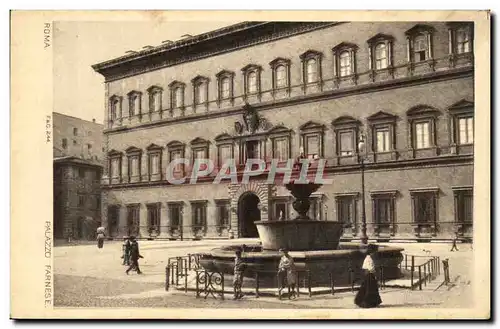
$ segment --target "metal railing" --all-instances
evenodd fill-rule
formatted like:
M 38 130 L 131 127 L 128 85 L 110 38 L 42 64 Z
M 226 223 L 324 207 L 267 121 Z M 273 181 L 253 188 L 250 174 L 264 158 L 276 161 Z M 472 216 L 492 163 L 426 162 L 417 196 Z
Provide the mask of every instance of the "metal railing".
M 200 266 L 199 260 L 201 256 L 200 254 L 189 254 L 186 256 L 180 256 L 172 257 L 168 258 L 168 262 L 165 271 L 165 290 L 168 291 L 171 285 L 179 286 L 179 282 L 183 281 L 185 293 L 188 289 L 187 279 L 189 275 L 188 271 L 198 270 Z
M 400 269 L 404 269 L 410 272 L 410 284 L 411 290 L 414 290 L 417 284 L 419 290 L 422 290 L 422 284 L 427 287 L 427 283 L 435 279 L 441 273 L 440 262 L 440 257 L 436 256 L 410 255 L 404 254 L 404 268 L 403 265 L 403 261 L 400 265 Z M 415 259 L 421 259 L 423 258 L 429 258 L 421 264 L 415 264 Z M 418 274 L 418 279 L 415 283 L 415 274 Z

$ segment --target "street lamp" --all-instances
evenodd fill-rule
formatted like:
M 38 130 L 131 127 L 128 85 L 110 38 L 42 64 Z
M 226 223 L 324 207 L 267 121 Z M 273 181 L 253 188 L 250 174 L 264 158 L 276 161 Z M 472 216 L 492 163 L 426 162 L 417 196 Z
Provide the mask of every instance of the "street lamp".
M 366 153 L 366 145 L 365 143 L 363 134 L 360 135 L 360 140 L 358 146 L 358 151 L 360 156 L 361 164 L 361 169 L 362 191 L 362 218 L 361 237 L 361 241 L 363 244 L 367 244 L 368 240 L 368 238 L 366 230 L 367 229 L 366 224 L 365 200 L 365 191 L 364 166 L 364 162 Z

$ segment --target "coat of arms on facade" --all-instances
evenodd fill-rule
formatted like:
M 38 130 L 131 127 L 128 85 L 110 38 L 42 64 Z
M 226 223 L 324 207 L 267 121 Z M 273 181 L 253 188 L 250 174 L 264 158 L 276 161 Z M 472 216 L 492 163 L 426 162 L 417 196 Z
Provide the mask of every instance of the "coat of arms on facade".
M 270 129 L 272 125 L 267 121 L 264 117 L 260 116 L 256 109 L 247 103 L 243 108 L 243 123 L 237 121 L 234 125 L 236 133 L 241 134 L 245 132 L 252 134 L 259 130 L 266 130 Z

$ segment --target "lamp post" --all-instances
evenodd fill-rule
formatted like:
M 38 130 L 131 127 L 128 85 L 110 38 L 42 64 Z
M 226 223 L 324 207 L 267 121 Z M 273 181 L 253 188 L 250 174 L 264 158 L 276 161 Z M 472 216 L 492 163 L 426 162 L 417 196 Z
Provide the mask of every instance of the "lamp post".
M 360 139 L 358 146 L 358 151 L 360 155 L 361 165 L 361 169 L 362 191 L 362 218 L 361 237 L 361 241 L 363 244 L 367 244 L 368 240 L 366 223 L 365 200 L 365 187 L 364 170 L 365 170 L 364 166 L 365 154 L 366 150 L 365 149 L 366 145 L 365 143 L 363 134 L 361 134 Z

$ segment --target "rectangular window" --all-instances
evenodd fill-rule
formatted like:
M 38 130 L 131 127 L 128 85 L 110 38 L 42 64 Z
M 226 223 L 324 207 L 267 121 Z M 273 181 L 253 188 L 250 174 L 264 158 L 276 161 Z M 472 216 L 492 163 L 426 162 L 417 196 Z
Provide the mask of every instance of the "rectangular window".
M 473 117 L 468 117 L 464 118 L 460 118 L 458 119 L 459 127 L 459 144 L 471 144 L 474 142 Z
M 199 148 L 194 150 L 193 149 L 194 159 L 205 159 L 206 157 L 206 148 Z
M 472 189 L 470 190 L 456 191 L 456 209 L 457 213 L 455 214 L 457 223 L 472 223 L 473 219 L 473 193 Z
M 220 168 L 227 160 L 232 158 L 232 146 L 230 145 L 222 145 L 224 146 L 219 146 L 218 159 L 218 164 Z
M 392 221 L 392 200 L 389 198 L 375 198 L 374 202 L 375 212 L 374 210 L 375 216 L 375 223 L 380 224 L 390 224 Z
M 286 70 L 285 66 L 281 65 L 276 68 L 276 86 L 277 88 L 281 88 L 286 87 L 287 83 L 286 78 Z
M 149 155 L 149 160 L 150 166 L 149 171 L 151 175 L 155 175 L 160 173 L 160 154 L 156 153 L 153 153 Z
M 427 47 L 428 49 L 426 37 L 422 35 L 420 36 L 415 37 L 414 42 L 414 61 L 417 62 L 425 61 L 427 58 L 426 59 L 427 53 Z
M 221 80 L 221 97 L 222 99 L 226 99 L 230 97 L 230 82 L 229 78 L 226 77 Z
M 436 198 L 434 193 L 416 193 L 414 196 L 414 210 L 413 208 L 415 222 L 419 224 L 431 224 L 435 222 L 436 216 Z
M 387 51 L 386 46 L 384 43 L 380 43 L 375 46 L 375 68 L 378 70 L 387 68 L 388 64 L 387 55 Z
M 173 98 L 173 107 L 176 108 L 182 107 L 183 103 L 183 89 L 180 87 L 178 87 L 174 89 L 174 92 L 172 96 Z
M 380 128 L 376 129 L 376 151 L 379 152 L 388 152 L 390 149 L 390 133 L 388 128 Z
M 79 168 L 78 170 L 79 178 L 83 178 L 81 179 L 85 178 L 85 169 L 83 168 Z
M 76 136 L 78 135 L 78 129 L 77 128 L 73 128 L 73 135 Z
M 206 102 L 206 87 L 204 83 L 201 83 L 196 86 L 196 104 L 202 104 Z
M 148 230 L 154 229 L 158 231 L 159 231 L 160 223 L 160 216 L 161 204 L 157 203 L 159 204 L 153 204 L 147 205 L 147 210 Z
M 356 220 L 356 213 L 355 209 L 356 201 L 355 196 L 343 196 L 336 198 L 337 202 L 337 220 L 342 223 L 347 227 L 354 227 Z
M 171 204 L 169 205 L 169 209 L 170 225 L 171 229 L 180 229 L 181 223 L 181 205 L 175 204 Z
M 196 228 L 200 229 L 205 227 L 206 223 L 206 207 L 207 209 L 206 203 L 193 203 L 192 205 L 193 219 L 193 226 Z
M 247 142 L 246 143 L 246 159 L 258 159 L 259 157 L 259 152 L 258 148 L 259 144 L 258 141 L 249 141 Z
M 62 147 L 63 149 L 67 149 L 68 144 L 67 146 L 67 140 L 68 139 L 64 138 L 62 140 Z
M 319 156 L 319 136 L 317 135 L 309 135 L 311 136 L 306 136 L 306 146 L 305 155 L 309 158 L 314 158 L 315 156 Z
M 87 144 L 87 148 L 88 152 L 91 152 L 92 148 L 92 145 L 91 144 Z
M 471 51 L 470 42 L 470 30 L 467 28 L 461 28 L 456 30 L 456 53 L 459 54 L 467 53 Z
M 340 54 L 340 75 L 341 77 L 348 76 L 351 74 L 351 60 L 349 52 L 345 51 Z
M 276 220 L 287 220 L 289 216 L 288 209 L 288 202 L 285 200 L 275 200 L 273 203 L 273 219 Z
M 170 154 L 170 160 L 171 162 L 177 159 L 181 159 L 182 157 L 182 151 L 178 150 L 174 151 L 171 151 Z M 183 170 L 183 164 L 181 163 L 177 163 L 174 168 L 174 172 L 182 172 Z
M 225 227 L 225 228 L 229 227 L 229 213 L 230 205 L 229 201 L 219 201 L 216 203 L 217 213 L 217 222 L 220 228 L 221 227 Z
M 275 138 L 273 141 L 273 157 L 274 159 L 278 159 L 280 161 L 287 161 L 289 157 L 288 152 L 288 138 Z
M 120 162 L 119 158 L 112 158 L 111 161 L 111 177 L 116 178 L 120 176 L 120 167 L 119 169 Z
M 79 193 L 78 198 L 78 207 L 84 207 L 85 205 L 85 197 L 84 195 L 80 195 Z
M 136 177 L 140 175 L 140 170 L 139 157 L 137 156 L 132 156 L 130 157 L 129 158 L 129 175 L 132 177 Z
M 339 133 L 340 143 L 340 152 L 339 152 L 341 156 L 352 156 L 354 151 L 354 133 L 351 131 L 347 132 L 343 132 Z
M 140 223 L 139 219 L 140 213 L 140 205 L 136 204 L 137 205 L 127 205 L 127 233 L 129 236 L 132 235 L 137 236 L 139 232 L 139 227 Z
M 422 122 L 420 123 L 416 123 L 415 126 L 415 139 L 416 143 L 415 148 L 418 149 L 429 148 L 430 146 L 430 123 L 428 122 Z

